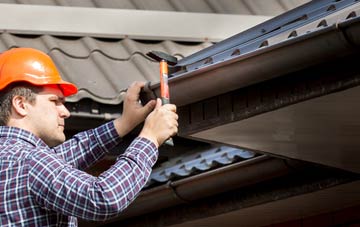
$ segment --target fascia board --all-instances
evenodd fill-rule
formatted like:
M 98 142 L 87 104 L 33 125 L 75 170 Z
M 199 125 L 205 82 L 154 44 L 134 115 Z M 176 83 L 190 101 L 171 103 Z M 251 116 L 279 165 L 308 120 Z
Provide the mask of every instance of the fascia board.
M 351 48 L 349 48 L 347 43 L 344 43 L 338 31 L 335 27 L 331 27 L 320 32 L 286 41 L 270 47 L 254 51 L 242 56 L 234 57 L 228 60 L 220 61 L 207 67 L 195 69 L 178 76 L 175 76 L 169 79 L 171 102 L 178 106 L 182 106 L 197 102 L 201 100 L 254 84 L 292 72 L 327 60 L 336 57 L 338 53 L 342 53 L 351 52 Z M 160 96 L 160 86 L 158 83 L 149 86 L 156 98 Z M 331 50 L 322 48 L 325 42 L 331 43 Z M 193 89 L 187 89 L 190 85 Z M 308 52 L 303 50 L 309 50 Z
M 204 41 L 217 42 L 254 26 L 271 18 L 266 16 L 212 14 L 198 13 L 134 10 L 93 8 L 28 5 L 10 4 L 0 4 L 0 22 L 0 31 L 6 31 L 16 34 L 46 34 L 68 36 L 86 36 L 106 38 L 126 38 L 152 40 L 196 41 L 195 42 Z
M 307 32 L 295 38 L 287 38 L 291 31 L 284 32 L 285 38 L 281 39 L 274 44 L 263 47 L 259 47 L 261 43 L 269 39 L 259 40 L 253 43 L 255 46 L 247 46 L 250 50 L 241 55 L 233 54 L 237 48 L 230 49 L 213 56 L 211 62 L 207 63 L 206 59 L 198 63 L 187 67 L 186 71 L 177 71 L 169 80 L 171 102 L 178 106 L 182 106 L 224 93 L 287 74 L 314 65 L 345 55 L 358 51 L 358 40 L 356 39 L 359 28 L 359 21 L 357 16 L 355 18 L 337 22 L 327 27 L 314 27 L 314 30 Z M 150 90 L 154 91 L 150 94 L 155 97 L 159 97 L 160 91 L 160 86 L 159 83 L 148 86 Z M 359 10 L 360 5 L 354 5 L 354 7 L 346 11 L 343 15 Z M 146 101 L 147 99 L 145 94 L 143 100 Z M 191 85 L 192 89 L 188 89 Z

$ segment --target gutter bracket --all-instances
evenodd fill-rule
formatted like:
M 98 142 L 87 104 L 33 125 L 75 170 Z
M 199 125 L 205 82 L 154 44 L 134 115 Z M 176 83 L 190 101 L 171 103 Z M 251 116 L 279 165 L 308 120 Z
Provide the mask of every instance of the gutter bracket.
M 171 190 L 174 197 L 178 199 L 184 203 L 189 203 L 192 201 L 187 199 L 186 199 L 179 195 L 179 193 L 177 191 L 175 186 L 174 186 L 172 181 L 170 181 L 172 180 L 168 181 L 166 185 L 167 185 L 167 187 Z

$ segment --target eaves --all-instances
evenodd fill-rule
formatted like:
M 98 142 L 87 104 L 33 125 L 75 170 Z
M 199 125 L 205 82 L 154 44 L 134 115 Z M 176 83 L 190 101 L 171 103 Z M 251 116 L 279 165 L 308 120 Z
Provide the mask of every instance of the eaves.
M 166 52 L 180 59 L 203 49 L 211 45 L 215 42 L 226 38 L 237 32 L 250 27 L 271 17 L 244 15 L 229 15 L 198 13 L 174 12 L 94 8 L 7 4 L 0 4 L 1 13 L 0 38 L 0 52 L 10 48 L 23 46 L 37 48 L 49 54 L 54 60 L 63 78 L 76 84 L 79 89 L 79 93 L 66 99 L 75 122 L 69 124 L 74 130 L 81 130 L 118 117 L 125 89 L 135 80 L 156 82 L 159 80 L 157 63 L 149 60 L 145 55 L 148 51 L 156 50 Z M 95 123 L 88 126 L 88 119 L 93 119 Z M 47 15 L 45 21 L 43 15 Z
M 323 0 L 309 3 L 265 22 L 187 57 L 182 59 L 173 67 L 169 84 L 171 91 L 171 101 L 179 106 L 182 106 L 221 94 L 297 71 L 357 52 L 360 44 L 358 36 L 359 32 L 359 24 L 360 4 L 355 1 L 339 1 Z M 153 93 L 148 96 L 159 96 L 159 83 L 149 85 Z M 192 89 L 186 89 L 191 85 Z
M 359 97 L 360 72 L 357 62 L 359 57 L 360 11 L 360 2 L 347 0 L 339 1 L 323 0 L 311 2 L 270 20 L 181 60 L 172 70 L 172 76 L 169 80 L 171 101 L 179 106 L 178 111 L 180 118 L 179 135 L 193 139 L 233 146 L 262 153 L 283 156 L 322 164 L 360 173 L 358 149 L 360 145 L 358 140 L 359 124 L 358 117 L 360 110 L 357 105 Z M 159 84 L 151 84 L 151 92 L 145 93 L 144 98 L 159 96 Z

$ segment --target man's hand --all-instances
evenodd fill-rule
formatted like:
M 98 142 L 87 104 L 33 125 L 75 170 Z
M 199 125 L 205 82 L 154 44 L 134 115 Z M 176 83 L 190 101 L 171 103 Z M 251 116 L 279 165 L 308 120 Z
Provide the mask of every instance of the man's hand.
M 170 137 L 175 135 L 178 130 L 178 116 L 176 113 L 176 106 L 172 104 L 166 104 L 162 106 L 159 98 L 156 101 L 156 106 L 154 110 L 149 114 L 145 121 L 144 126 L 139 136 L 144 137 L 152 141 L 158 147 L 165 141 Z
M 145 82 L 135 82 L 130 85 L 126 93 L 123 106 L 124 106 L 122 116 L 114 121 L 115 127 L 120 137 L 122 137 L 129 133 L 132 130 L 139 124 L 144 121 L 150 112 L 154 109 L 156 102 L 155 100 L 151 100 L 144 106 L 141 105 L 139 101 L 139 96 L 141 89 L 145 86 Z

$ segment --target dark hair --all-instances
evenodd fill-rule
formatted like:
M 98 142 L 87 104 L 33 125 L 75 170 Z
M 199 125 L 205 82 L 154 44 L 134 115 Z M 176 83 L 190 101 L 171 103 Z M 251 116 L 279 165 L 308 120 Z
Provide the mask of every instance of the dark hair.
M 43 89 L 40 87 L 34 86 L 30 84 L 26 83 L 17 83 L 9 86 L 0 92 L 0 124 L 1 126 L 5 126 L 8 122 L 11 113 L 12 105 L 12 99 L 16 96 L 20 96 L 25 97 L 25 99 L 31 103 L 35 103 L 36 97 L 36 95 Z

